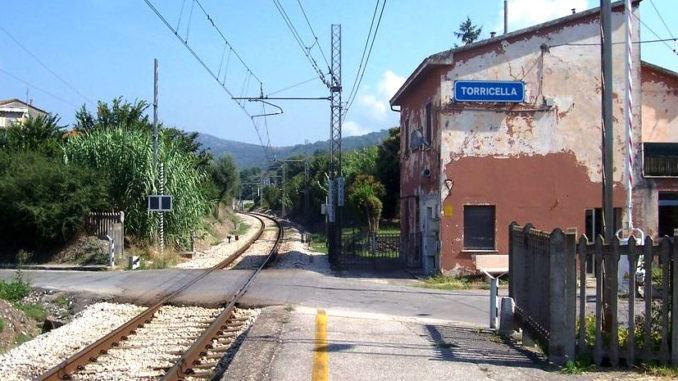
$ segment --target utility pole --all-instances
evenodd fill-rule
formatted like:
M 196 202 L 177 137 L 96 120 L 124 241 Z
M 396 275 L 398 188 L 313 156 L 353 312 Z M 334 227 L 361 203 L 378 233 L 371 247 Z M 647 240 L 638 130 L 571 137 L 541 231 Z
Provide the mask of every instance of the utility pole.
M 164 168 L 159 162 L 159 156 L 158 152 L 159 148 L 158 113 L 158 98 L 159 88 L 158 61 L 156 57 L 154 60 L 154 86 L 153 109 L 153 149 L 154 171 L 159 172 L 159 192 L 161 196 L 164 192 Z M 160 257 L 164 263 L 164 212 L 159 212 L 159 239 Z
M 612 102 L 612 71 L 611 8 L 610 0 L 601 0 L 601 46 L 602 90 L 602 120 L 603 124 L 602 143 L 603 175 L 603 190 L 602 194 L 603 206 L 603 225 L 605 242 L 611 244 L 614 238 L 613 196 L 613 135 Z M 616 282 L 604 281 L 602 294 L 603 306 L 602 327 L 604 332 L 611 333 L 613 325 L 617 325 L 614 311 L 617 306 L 612 304 L 614 299 L 612 296 Z M 607 272 L 608 266 L 603 266 L 602 272 Z M 615 337 L 610 345 L 617 345 Z M 618 274 L 609 274 L 614 277 Z
M 610 243 L 614 235 L 613 191 L 613 135 L 612 94 L 612 55 L 611 22 L 612 13 L 610 0 L 601 0 L 601 53 L 602 85 L 603 89 L 602 96 L 602 112 L 603 132 L 602 136 L 603 182 L 603 191 L 602 195 L 603 205 L 603 217 L 604 235 L 606 242 Z
M 508 32 L 508 0 L 504 0 L 504 34 L 507 34 Z
M 305 218 L 308 218 L 308 213 L 310 208 L 310 204 L 309 179 L 309 174 L 308 159 L 306 156 L 304 159 L 304 214 Z
M 342 107 L 341 60 L 341 25 L 337 24 L 332 24 L 331 29 L 331 81 L 330 92 L 331 102 L 330 135 L 329 179 L 327 212 L 328 218 L 328 249 L 329 259 L 331 263 L 336 263 L 341 249 L 341 210 L 340 205 L 343 205 L 343 200 L 339 200 L 338 194 L 337 179 L 342 176 L 342 160 L 341 156 L 342 132 Z
M 282 166 L 282 188 L 281 209 L 281 217 L 285 218 L 286 210 L 285 205 L 286 195 L 286 191 L 285 187 L 286 183 L 286 163 L 287 162 L 283 161 Z

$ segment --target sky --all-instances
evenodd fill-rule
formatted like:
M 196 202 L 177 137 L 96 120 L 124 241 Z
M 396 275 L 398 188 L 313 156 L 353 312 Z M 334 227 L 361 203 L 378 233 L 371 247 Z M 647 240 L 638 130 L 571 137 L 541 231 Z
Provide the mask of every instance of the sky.
M 282 115 L 254 118 L 255 124 L 142 0 L 33 0 L 29 1 L 5 1 L 0 18 L 0 98 L 32 99 L 35 106 L 59 115 L 63 124 L 72 124 L 76 110 L 82 105 L 94 111 L 97 100 L 109 101 L 115 97 L 152 102 L 153 95 L 153 58 L 159 59 L 159 120 L 165 124 L 186 130 L 207 133 L 223 138 L 258 144 L 262 140 L 274 146 L 298 144 L 307 141 L 326 140 L 329 135 L 329 102 L 323 100 L 275 102 L 284 110 Z M 183 38 L 188 34 L 188 43 L 235 96 L 257 96 L 261 93 L 293 97 L 326 97 L 329 91 L 320 80 L 288 29 L 273 0 L 199 0 L 246 66 L 241 65 L 195 4 L 191 15 L 192 0 L 149 0 Z M 453 33 L 467 16 L 483 28 L 481 38 L 503 30 L 503 0 L 387 0 L 376 40 L 360 88 L 343 124 L 344 136 L 362 134 L 398 125 L 398 114 L 390 110 L 388 101 L 407 77 L 426 56 L 454 46 Z M 345 101 L 356 75 L 376 0 L 278 0 L 321 69 L 326 67 L 318 45 L 329 59 L 330 24 L 342 24 L 342 79 Z M 509 0 L 509 30 L 515 30 L 569 14 L 572 7 L 579 11 L 600 5 L 597 0 Z M 645 24 L 662 38 L 678 36 L 678 8 L 673 0 L 643 0 L 639 14 Z M 644 60 L 678 72 L 678 56 L 662 43 L 642 45 L 641 55 Z M 251 115 L 262 112 L 260 103 L 242 102 Z M 317 45 L 300 9 L 300 2 L 318 39 Z M 643 26 L 641 40 L 658 38 Z M 671 48 L 678 49 L 676 42 L 667 42 Z M 305 82 L 300 85 L 278 93 L 289 86 Z M 669 29 L 664 26 L 658 14 L 662 15 Z M 33 54 L 25 52 L 16 41 Z

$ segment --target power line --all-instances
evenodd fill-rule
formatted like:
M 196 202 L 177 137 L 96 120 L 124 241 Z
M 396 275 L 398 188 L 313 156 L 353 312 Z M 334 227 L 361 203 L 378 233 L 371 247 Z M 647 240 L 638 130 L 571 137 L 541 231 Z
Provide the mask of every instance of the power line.
M 35 85 L 8 72 L 1 68 L 0 67 L 0 72 L 18 81 L 23 83 L 28 86 L 45 94 L 58 100 L 62 102 L 70 105 L 74 107 L 78 106 L 54 94 Z
M 316 34 L 310 22 L 306 12 L 301 2 L 301 0 L 297 0 L 297 2 L 300 8 L 308 26 L 313 36 L 315 41 L 315 45 L 317 46 L 320 51 L 322 57 L 329 70 L 330 65 L 323 50 L 322 45 L 319 44 L 317 35 Z
M 207 19 L 214 28 L 225 43 L 245 68 L 250 75 L 251 75 L 261 84 L 263 83 L 261 79 L 255 75 L 249 66 L 245 62 L 237 51 L 233 47 L 232 45 L 227 39 L 220 29 L 215 23 L 213 19 L 210 15 L 205 9 L 199 0 L 194 0 Z
M 386 3 L 386 0 L 384 0 L 382 5 L 374 32 L 366 58 L 360 76 L 356 85 L 354 93 L 352 98 L 350 98 L 345 109 L 344 108 L 343 117 L 344 120 L 348 112 L 354 101 L 362 81 L 374 45 L 382 18 Z
M 636 19 L 658 39 L 663 39 L 651 28 L 641 19 L 637 16 L 635 14 L 631 13 Z M 664 45 L 673 52 L 677 54 L 678 54 L 678 52 L 673 48 L 665 41 L 664 40 Z
M 319 78 L 318 76 L 314 76 L 314 77 L 308 79 L 291 85 L 275 91 L 268 94 L 268 96 L 274 95 L 291 89 L 302 85 L 315 80 Z
M 240 102 L 234 99 L 235 97 L 233 93 L 226 87 L 224 83 L 220 82 L 218 77 L 214 72 L 195 51 L 188 43 L 187 39 L 185 40 L 181 37 L 177 30 L 172 27 L 167 20 L 151 2 L 150 0 L 143 0 L 148 6 L 165 25 L 175 36 L 201 65 L 216 81 L 221 87 L 236 103 L 240 108 L 249 118 L 257 134 L 258 139 L 261 145 L 267 160 L 270 160 L 267 149 L 263 142 L 259 129 L 259 127 L 255 121 L 253 115 L 244 107 L 244 102 Z M 250 71 L 249 75 L 253 75 Z
M 309 61 L 311 65 L 316 72 L 318 76 L 321 80 L 327 87 L 331 87 L 330 82 L 326 80 L 324 72 L 320 69 L 316 61 L 313 57 L 310 52 L 310 48 L 307 48 L 292 21 L 289 17 L 287 13 L 281 3 L 277 0 L 273 0 L 274 4 L 284 21 L 289 30 L 305 56 Z
M 347 99 L 350 101 L 356 89 L 356 85 L 357 85 L 364 62 L 364 58 L 366 54 L 373 29 L 374 23 L 378 9 L 379 5 L 379 0 L 376 0 L 375 6 L 371 20 L 369 30 L 365 42 L 359 63 L 358 69 L 357 69 L 355 78 Z
M 660 12 L 658 10 L 653 1 L 654 0 L 650 0 L 650 3 L 659 17 L 662 23 L 666 29 L 669 35 L 669 36 L 673 37 L 673 35 L 671 31 Z
M 39 64 L 61 82 L 83 99 L 87 102 L 95 104 L 92 100 L 85 96 L 72 85 L 48 66 L 34 54 L 8 31 L 4 27 L 0 26 L 0 30 L 3 32 L 15 43 L 25 52 L 29 55 Z

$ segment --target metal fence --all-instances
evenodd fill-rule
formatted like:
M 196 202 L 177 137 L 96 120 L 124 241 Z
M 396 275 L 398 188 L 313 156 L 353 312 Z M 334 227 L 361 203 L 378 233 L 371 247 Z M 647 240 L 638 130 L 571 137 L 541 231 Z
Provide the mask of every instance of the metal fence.
M 400 263 L 400 233 L 384 233 L 370 234 L 360 231 L 355 231 L 348 233 L 342 233 L 342 249 L 339 258 L 340 265 L 395 265 Z
M 124 254 L 124 212 L 93 212 L 88 215 L 87 220 L 87 232 L 101 238 L 105 238 L 108 236 L 113 239 L 115 251 L 115 255 L 119 257 Z
M 648 237 L 642 245 L 637 245 L 634 239 L 623 245 L 615 238 L 608 245 L 600 235 L 592 244 L 586 236 L 581 236 L 577 245 L 575 233 L 565 233 L 558 229 L 548 233 L 536 230 L 529 224 L 523 227 L 514 223 L 509 226 L 509 295 L 514 299 L 516 307 L 515 324 L 529 332 L 547 348 L 550 361 L 560 364 L 579 355 L 591 355 L 596 364 L 617 366 L 622 363 L 632 367 L 638 360 L 678 364 L 678 289 L 675 285 L 678 278 L 678 248 L 675 237 L 664 237 L 655 242 Z M 593 275 L 586 272 L 586 262 L 592 258 L 594 265 Z

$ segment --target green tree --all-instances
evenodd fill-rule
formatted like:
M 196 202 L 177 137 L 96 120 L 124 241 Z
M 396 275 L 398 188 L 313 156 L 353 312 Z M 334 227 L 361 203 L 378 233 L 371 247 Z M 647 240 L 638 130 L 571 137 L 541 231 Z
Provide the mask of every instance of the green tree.
M 51 156 L 57 156 L 60 151 L 59 145 L 62 140 L 64 127 L 59 125 L 60 118 L 56 115 L 42 115 L 35 117 L 30 117 L 20 123 L 16 123 L 5 129 L 0 129 L 0 145 L 3 149 L 14 152 L 39 151 Z
M 152 126 L 146 113 L 149 105 L 145 100 L 130 102 L 126 101 L 121 97 L 117 97 L 112 100 L 110 104 L 99 100 L 97 106 L 96 115 L 92 115 L 83 105 L 79 111 L 75 115 L 76 120 L 75 129 L 79 131 L 84 132 L 96 129 L 109 129 L 113 128 L 134 129 L 150 129 Z
M 472 43 L 478 40 L 482 30 L 481 26 L 474 25 L 468 16 L 467 19 L 461 23 L 457 32 L 454 32 L 455 37 L 462 41 L 463 45 L 467 45 Z M 455 47 L 459 46 L 455 42 Z
M 34 247 L 41 247 L 68 242 L 82 228 L 85 216 L 92 210 L 104 210 L 108 204 L 108 183 L 105 177 L 99 173 L 74 164 L 67 165 L 59 158 L 50 157 L 38 152 L 27 151 L 11 153 L 0 152 L 0 211 L 0 241 L 22 244 Z
M 384 196 L 385 191 L 384 187 L 377 179 L 370 175 L 359 174 L 355 179 L 348 190 L 349 195 L 348 202 L 361 222 L 367 225 L 369 234 L 376 234 L 379 229 L 379 222 L 381 215 L 383 205 L 380 199 Z
M 218 203 L 230 201 L 239 187 L 239 175 L 234 161 L 231 156 L 226 155 L 214 161 L 213 161 L 210 172 L 217 191 L 217 195 L 216 199 L 217 203 L 215 210 L 215 214 L 218 214 Z
M 400 129 L 397 127 L 389 130 L 389 135 L 378 148 L 376 164 L 377 179 L 384 185 L 385 193 L 383 200 L 383 213 L 385 218 L 393 218 L 397 217 L 399 210 L 398 206 L 399 202 L 400 190 Z

